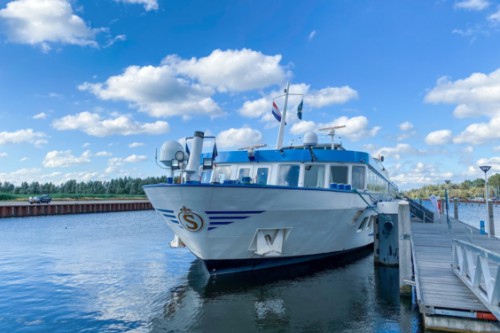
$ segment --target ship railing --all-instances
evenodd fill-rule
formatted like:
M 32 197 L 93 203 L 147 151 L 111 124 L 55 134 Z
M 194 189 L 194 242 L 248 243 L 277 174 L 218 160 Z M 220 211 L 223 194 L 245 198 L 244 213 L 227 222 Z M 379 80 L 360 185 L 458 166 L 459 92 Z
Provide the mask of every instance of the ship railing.
M 500 309 L 499 305 L 500 297 L 500 255 L 487 249 L 457 239 L 453 239 L 452 243 L 453 265 L 453 271 L 460 279 L 478 298 L 498 320 L 500 317 Z

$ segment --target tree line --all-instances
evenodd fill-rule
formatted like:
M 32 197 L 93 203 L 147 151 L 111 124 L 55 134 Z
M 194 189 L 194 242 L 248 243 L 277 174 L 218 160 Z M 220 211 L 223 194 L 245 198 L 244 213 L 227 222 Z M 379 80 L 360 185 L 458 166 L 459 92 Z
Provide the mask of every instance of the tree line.
M 47 183 L 40 183 L 36 181 L 30 182 L 23 182 L 18 186 L 6 181 L 0 183 L 0 193 L 19 195 L 61 194 L 78 195 L 145 195 L 142 187 L 145 185 L 166 182 L 166 177 L 161 177 L 148 177 L 144 179 L 127 177 L 119 178 L 106 181 L 94 181 L 78 182 L 75 180 L 69 180 L 63 183 L 56 185 L 51 182 Z
M 427 185 L 417 189 L 412 189 L 403 193 L 410 198 L 418 199 L 416 198 L 428 198 L 432 194 L 444 197 L 446 188 L 448 190 L 448 194 L 450 198 L 454 197 L 458 198 L 467 199 L 479 197 L 484 198 L 485 190 L 485 180 L 481 178 L 473 180 L 466 180 L 461 183 L 451 183 L 447 185 L 446 183 L 439 184 Z M 500 174 L 498 173 L 488 178 L 488 186 L 489 198 L 496 197 L 500 197 Z

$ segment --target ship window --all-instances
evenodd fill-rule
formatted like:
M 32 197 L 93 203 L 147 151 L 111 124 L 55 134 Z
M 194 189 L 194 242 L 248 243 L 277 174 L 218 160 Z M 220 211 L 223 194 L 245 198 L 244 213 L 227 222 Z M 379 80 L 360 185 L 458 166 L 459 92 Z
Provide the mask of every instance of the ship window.
M 364 189 L 365 187 L 365 167 L 363 166 L 353 166 L 352 169 L 352 187 L 355 189 Z
M 202 172 L 201 181 L 203 183 L 210 183 L 210 181 L 212 174 L 212 170 L 208 169 Z
M 225 180 L 229 180 L 231 175 L 231 166 L 218 166 L 214 169 L 213 182 L 223 183 Z
M 348 167 L 346 166 L 331 166 L 330 171 L 330 183 L 345 184 L 349 183 L 348 182 Z
M 278 181 L 278 185 L 294 187 L 298 187 L 299 178 L 300 166 L 298 165 L 282 165 L 279 169 Z
M 238 174 L 238 178 L 239 182 L 243 182 L 243 178 L 246 177 L 250 177 L 250 168 L 240 168 Z
M 325 176 L 324 178 L 325 173 L 324 166 L 318 165 L 306 165 L 305 167 L 304 180 L 304 187 L 313 188 L 325 187 L 324 186 L 324 182 Z
M 372 215 L 370 218 L 367 228 L 367 229 L 371 229 L 373 225 L 373 223 L 376 217 L 375 215 Z
M 267 185 L 268 180 L 269 168 L 265 167 L 266 168 L 262 167 L 257 169 L 256 180 L 256 182 L 255 183 L 259 185 Z
M 364 217 L 359 227 L 358 226 L 358 231 L 360 231 L 364 229 L 367 224 L 368 220 L 369 222 L 369 217 Z

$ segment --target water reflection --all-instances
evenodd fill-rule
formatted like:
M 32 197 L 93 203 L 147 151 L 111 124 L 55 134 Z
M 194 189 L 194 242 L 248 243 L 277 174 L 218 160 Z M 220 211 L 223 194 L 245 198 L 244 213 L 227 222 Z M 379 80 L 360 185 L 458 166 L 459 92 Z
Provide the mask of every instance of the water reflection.
M 185 249 L 170 249 L 167 244 L 173 235 L 153 212 L 98 214 L 28 218 L 24 219 L 2 219 L 0 223 L 0 332 L 86 332 L 132 332 L 137 333 L 160 332 L 420 332 L 417 311 L 412 311 L 411 302 L 400 305 L 397 274 L 393 269 L 374 267 L 371 248 L 358 253 L 348 260 L 334 264 L 326 262 L 299 265 L 262 272 L 252 272 L 236 275 L 209 277 L 202 263 Z
M 186 283 L 173 288 L 165 301 L 164 314 L 151 322 L 151 332 L 327 332 L 422 332 L 417 310 L 412 309 L 411 300 L 400 305 L 398 272 L 397 268 L 374 267 L 371 249 L 358 254 L 349 261 L 335 264 L 320 263 L 315 265 L 308 264 L 259 272 L 251 272 L 234 275 L 209 277 L 200 261 L 193 261 L 186 279 Z

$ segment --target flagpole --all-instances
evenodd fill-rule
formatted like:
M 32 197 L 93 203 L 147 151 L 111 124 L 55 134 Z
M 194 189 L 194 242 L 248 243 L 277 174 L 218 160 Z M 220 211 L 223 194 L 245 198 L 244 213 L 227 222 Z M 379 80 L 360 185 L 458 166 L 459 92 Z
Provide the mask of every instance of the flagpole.
M 281 149 L 283 144 L 284 128 L 286 124 L 286 118 L 287 106 L 289 91 L 290 82 L 287 82 L 287 87 L 285 90 L 285 100 L 283 114 L 281 120 L 280 125 L 277 142 L 276 149 Z

